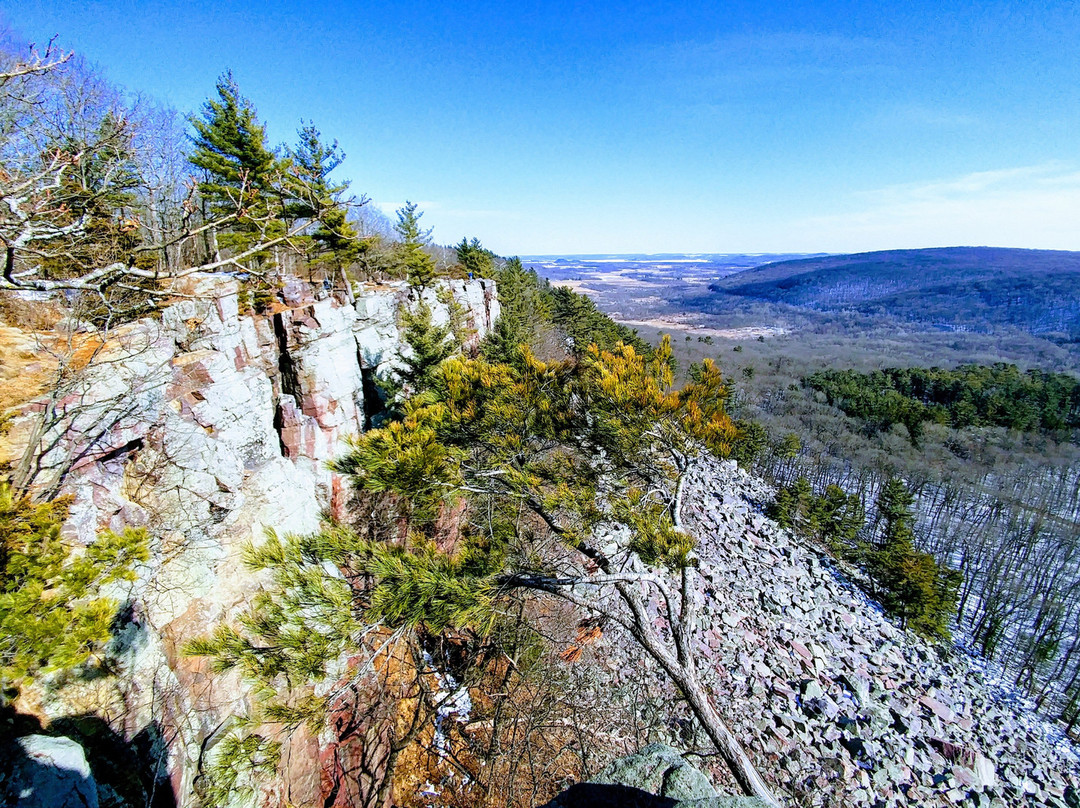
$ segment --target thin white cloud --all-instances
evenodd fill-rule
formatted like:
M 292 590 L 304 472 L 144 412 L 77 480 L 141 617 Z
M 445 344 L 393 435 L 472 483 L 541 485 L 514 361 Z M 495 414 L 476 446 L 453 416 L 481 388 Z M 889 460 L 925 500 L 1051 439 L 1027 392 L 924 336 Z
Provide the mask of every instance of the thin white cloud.
M 1065 165 L 1057 161 L 1043 164 L 975 172 L 957 177 L 917 183 L 900 184 L 860 193 L 866 198 L 873 201 L 892 203 L 916 200 L 954 198 L 989 192 L 996 192 L 1059 181 L 1068 176 Z
M 705 42 L 680 42 L 636 53 L 635 61 L 645 73 L 672 85 L 686 94 L 703 88 L 734 87 L 759 88 L 763 85 L 786 86 L 809 79 L 856 75 L 879 70 L 893 60 L 897 50 L 895 44 L 878 39 L 833 33 L 788 31 L 728 35 Z
M 1073 186 L 1080 185 L 1080 171 L 1072 171 L 1054 176 L 1043 177 L 1039 180 L 1040 184 L 1046 187 L 1069 186 Z
M 1054 162 L 1039 165 L 975 172 L 962 176 L 882 188 L 855 194 L 853 209 L 843 213 L 808 217 L 794 224 L 794 228 L 818 244 L 831 241 L 830 249 L 879 249 L 890 247 L 949 245 L 985 245 L 1080 250 L 1080 173 L 1072 166 Z

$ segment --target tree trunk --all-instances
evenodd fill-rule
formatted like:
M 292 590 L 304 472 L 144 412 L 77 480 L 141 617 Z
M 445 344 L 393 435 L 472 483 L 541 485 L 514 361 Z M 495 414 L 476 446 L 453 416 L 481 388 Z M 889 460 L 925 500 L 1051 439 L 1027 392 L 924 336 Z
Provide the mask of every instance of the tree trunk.
M 345 291 L 347 300 L 350 305 L 355 305 L 356 299 L 349 279 L 343 266 L 339 265 L 338 269 Z
M 682 680 L 673 675 L 678 686 L 711 740 L 716 746 L 735 778 L 746 795 L 756 797 L 772 808 L 781 808 L 782 804 L 772 793 L 769 787 L 761 777 L 740 744 L 716 712 L 700 684 L 693 680 Z
M 666 672 L 687 700 L 695 714 L 745 794 L 759 799 L 771 808 L 783 808 L 783 804 L 777 799 L 759 774 L 740 744 L 717 713 L 697 678 L 692 658 L 685 665 L 669 651 L 653 627 L 648 611 L 638 594 L 627 583 L 616 583 L 616 589 L 629 608 L 632 616 L 632 634 L 642 647 Z M 684 599 L 690 595 L 686 591 Z

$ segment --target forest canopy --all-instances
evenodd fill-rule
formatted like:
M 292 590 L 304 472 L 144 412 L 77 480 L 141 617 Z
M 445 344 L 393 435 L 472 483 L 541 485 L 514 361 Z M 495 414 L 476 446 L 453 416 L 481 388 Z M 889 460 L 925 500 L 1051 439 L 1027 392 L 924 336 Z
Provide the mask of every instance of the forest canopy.
M 1025 432 L 1039 430 L 1058 431 L 1078 428 L 1080 424 L 1080 380 L 1068 374 L 1046 372 L 1035 369 L 1022 373 L 1015 365 L 999 363 L 990 366 L 966 365 L 952 370 L 939 368 L 891 368 L 865 373 L 849 370 L 823 370 L 804 378 L 804 384 L 825 394 L 828 401 L 849 416 L 865 420 L 881 431 L 897 423 L 905 425 L 914 438 L 921 434 L 923 422 L 932 422 L 956 428 L 998 426 Z

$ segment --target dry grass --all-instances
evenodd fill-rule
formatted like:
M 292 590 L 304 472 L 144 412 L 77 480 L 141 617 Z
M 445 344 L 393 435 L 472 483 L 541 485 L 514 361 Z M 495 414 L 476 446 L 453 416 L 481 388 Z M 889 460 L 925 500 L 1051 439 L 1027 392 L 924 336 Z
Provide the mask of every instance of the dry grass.
M 42 395 L 56 372 L 57 362 L 34 333 L 10 326 L 0 326 L 0 412 L 16 407 Z
M 10 325 L 0 325 L 0 468 L 14 463 L 24 450 L 28 433 L 26 424 L 15 419 L 28 404 L 46 395 L 52 386 L 57 384 L 63 363 L 65 373 L 77 371 L 88 366 L 103 347 L 102 337 L 95 334 L 76 333 L 72 334 L 50 328 L 39 331 Z M 39 322 L 50 322 L 55 325 L 57 320 L 43 314 Z
M 99 335 L 81 333 L 71 334 L 55 331 L 37 332 L 0 324 L 0 413 L 18 407 L 43 395 L 56 380 L 57 370 L 62 362 L 67 371 L 76 371 L 87 367 L 105 344 Z
M 0 293 L 0 321 L 9 326 L 32 331 L 42 331 L 51 330 L 61 320 L 65 313 L 63 307 L 55 301 L 32 301 L 23 299 L 11 294 Z

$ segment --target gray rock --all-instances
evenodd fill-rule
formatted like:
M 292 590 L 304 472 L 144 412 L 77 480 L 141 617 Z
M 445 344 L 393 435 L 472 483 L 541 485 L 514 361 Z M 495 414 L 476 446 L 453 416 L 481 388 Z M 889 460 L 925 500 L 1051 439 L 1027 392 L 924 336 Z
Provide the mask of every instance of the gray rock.
M 840 678 L 843 682 L 856 698 L 857 703 L 861 706 L 869 703 L 870 685 L 869 680 L 864 677 L 849 673 L 843 673 Z
M 615 761 L 602 771 L 592 782 L 599 784 L 614 784 L 631 786 L 661 797 L 678 800 L 687 800 L 717 796 L 706 776 L 686 762 L 677 750 L 663 744 L 650 744 L 633 754 Z
M 706 776 L 684 760 L 677 749 L 663 744 L 655 743 L 647 746 L 635 753 L 615 761 L 602 771 L 593 781 L 572 787 L 547 804 L 544 808 L 763 808 L 764 803 L 755 798 L 717 795 Z

